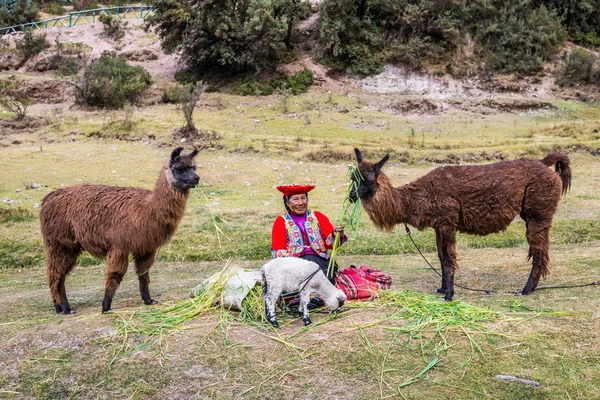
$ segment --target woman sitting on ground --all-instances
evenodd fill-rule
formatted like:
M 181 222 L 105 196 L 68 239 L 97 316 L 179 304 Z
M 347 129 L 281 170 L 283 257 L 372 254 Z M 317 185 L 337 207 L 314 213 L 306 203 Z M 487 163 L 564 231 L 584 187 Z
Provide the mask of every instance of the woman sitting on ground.
M 285 185 L 276 187 L 283 195 L 283 202 L 287 213 L 276 218 L 272 228 L 272 254 L 274 258 L 285 257 L 298 257 L 317 263 L 332 283 L 334 283 L 334 277 L 338 265 L 334 265 L 328 276 L 329 255 L 328 250 L 332 249 L 336 233 L 341 235 L 340 245 L 347 241 L 343 226 L 335 227 L 325 215 L 317 211 L 308 209 L 308 193 L 316 187 L 313 185 Z

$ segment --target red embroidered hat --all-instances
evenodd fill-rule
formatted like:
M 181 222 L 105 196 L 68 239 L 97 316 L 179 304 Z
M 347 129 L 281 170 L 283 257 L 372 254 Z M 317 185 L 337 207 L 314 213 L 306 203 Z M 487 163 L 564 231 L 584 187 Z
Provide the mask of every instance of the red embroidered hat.
M 292 185 L 286 185 L 276 186 L 277 190 L 278 190 L 284 194 L 284 195 L 289 196 L 296 194 L 301 194 L 310 192 L 311 190 L 315 188 L 315 185 L 300 185 L 294 184 Z

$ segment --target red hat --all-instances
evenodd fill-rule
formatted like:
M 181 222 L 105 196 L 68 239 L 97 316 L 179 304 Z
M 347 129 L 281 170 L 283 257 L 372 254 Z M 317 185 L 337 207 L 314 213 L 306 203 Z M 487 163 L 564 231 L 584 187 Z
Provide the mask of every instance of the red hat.
M 284 195 L 289 196 L 296 194 L 301 194 L 310 192 L 311 190 L 315 188 L 315 185 L 300 185 L 294 184 L 292 185 L 286 185 L 276 186 L 277 190 L 278 190 L 284 194 Z

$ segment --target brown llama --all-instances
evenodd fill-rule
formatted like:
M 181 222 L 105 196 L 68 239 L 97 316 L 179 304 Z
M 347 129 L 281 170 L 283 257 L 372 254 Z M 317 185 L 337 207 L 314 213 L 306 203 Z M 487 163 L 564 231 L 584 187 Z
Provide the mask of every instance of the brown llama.
M 445 293 L 445 301 L 451 301 L 454 294 L 454 274 L 457 269 L 456 232 L 483 235 L 504 231 L 518 214 L 526 222 L 526 235 L 529 246 L 528 259 L 533 259 L 531 273 L 521 294 L 529 294 L 536 289 L 539 279 L 548 275 L 549 249 L 549 230 L 561 196 L 571 187 L 571 172 L 568 155 L 554 151 L 541 160 L 531 159 L 520 159 L 485 165 L 439 167 L 414 181 L 400 187 L 392 187 L 389 179 L 381 170 L 389 155 L 375 163 L 364 160 L 360 151 L 355 149 L 360 176 L 355 172 L 354 181 L 360 181 L 358 188 L 350 192 L 350 201 L 356 201 L 358 196 L 370 218 L 379 229 L 391 231 L 396 224 L 407 223 L 421 230 L 430 227 L 435 229 L 437 250 L 442 269 L 442 283 L 438 293 Z M 557 174 L 547 168 L 553 165 Z
M 57 313 L 74 314 L 66 297 L 65 278 L 75 266 L 78 256 L 85 250 L 95 257 L 106 259 L 105 282 L 105 291 L 102 303 L 102 313 L 110 311 L 113 297 L 128 268 L 129 254 L 133 255 L 142 300 L 148 305 L 157 303 L 149 295 L 149 270 L 153 263 L 158 249 L 173 236 L 183 216 L 190 188 L 195 187 L 199 181 L 194 160 L 198 150 L 194 149 L 189 155 L 181 155 L 183 148 L 179 147 L 172 152 L 168 165 L 162 168 L 152 191 L 142 188 L 84 184 L 58 189 L 48 194 L 43 200 L 40 214 L 41 230 L 46 250 L 47 264 L 47 276 L 51 297 Z

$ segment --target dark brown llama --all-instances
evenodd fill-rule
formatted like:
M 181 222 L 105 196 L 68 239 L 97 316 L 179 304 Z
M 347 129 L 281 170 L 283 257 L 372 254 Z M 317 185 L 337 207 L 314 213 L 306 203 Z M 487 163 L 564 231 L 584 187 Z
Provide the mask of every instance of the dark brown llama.
M 128 267 L 130 253 L 134 258 L 141 296 L 145 304 L 155 304 L 149 293 L 149 270 L 154 261 L 157 249 L 173 236 L 184 213 L 190 188 L 195 187 L 199 181 L 194 160 L 198 150 L 194 149 L 189 155 L 181 155 L 183 148 L 177 148 L 172 152 L 168 166 L 162 167 L 153 191 L 142 188 L 84 184 L 58 189 L 48 194 L 43 200 L 40 216 L 41 230 L 45 245 L 47 261 L 47 276 L 51 297 L 57 313 L 73 313 L 66 296 L 65 278 L 75 266 L 78 257 L 84 250 L 99 258 L 106 258 L 105 290 L 102 306 L 103 313 L 111 310 L 112 299 Z
M 360 151 L 355 149 L 360 177 L 355 174 L 353 180 L 360 180 L 358 188 L 350 192 L 350 201 L 356 201 L 358 196 L 371 219 L 378 228 L 391 231 L 396 224 L 407 223 L 421 230 L 430 227 L 435 229 L 437 250 L 442 269 L 442 283 L 438 293 L 445 293 L 445 300 L 451 301 L 454 294 L 454 275 L 457 268 L 456 231 L 479 235 L 485 235 L 504 231 L 518 214 L 526 222 L 526 235 L 529 245 L 528 259 L 532 259 L 532 269 L 522 294 L 529 294 L 536 289 L 539 279 L 548 275 L 549 249 L 549 232 L 554 214 L 561 196 L 571 187 L 571 172 L 568 155 L 562 153 L 552 152 L 542 160 L 530 159 L 521 159 L 485 165 L 439 167 L 414 181 L 400 187 L 392 187 L 389 178 L 380 170 L 390 157 L 387 155 L 376 164 L 363 159 Z M 554 165 L 556 174 L 547 167 Z

